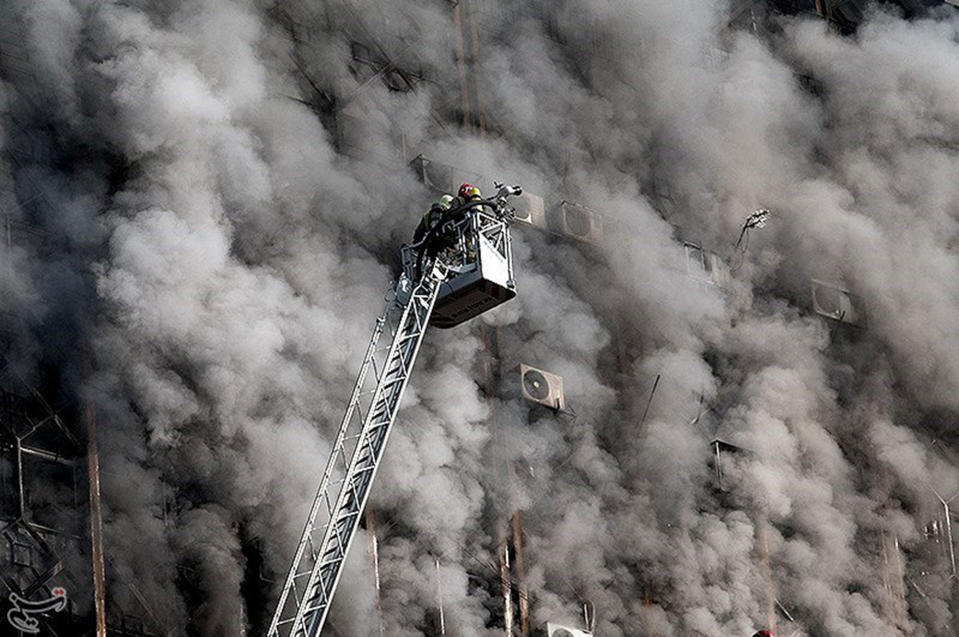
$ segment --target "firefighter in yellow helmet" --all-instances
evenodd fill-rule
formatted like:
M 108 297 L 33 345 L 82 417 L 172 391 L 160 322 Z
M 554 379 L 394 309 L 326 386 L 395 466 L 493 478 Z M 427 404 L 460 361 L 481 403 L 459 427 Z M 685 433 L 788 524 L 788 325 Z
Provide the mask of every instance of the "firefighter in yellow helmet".
M 480 200 L 482 196 L 478 188 L 468 183 L 464 183 L 460 186 L 457 197 L 446 194 L 433 204 L 430 209 L 422 218 L 414 234 L 413 241 L 414 245 L 426 241 L 425 245 L 418 246 L 421 254 L 429 256 L 445 252 L 451 257 L 455 257 L 455 250 L 458 236 L 451 226 L 449 230 L 440 228 L 449 221 L 469 202 Z M 472 258 L 467 256 L 467 261 Z M 469 255 L 473 252 L 468 250 Z
M 413 240 L 414 244 L 422 240 L 432 228 L 447 221 L 451 213 L 455 212 L 469 202 L 478 200 L 482 198 L 480 190 L 471 184 L 465 182 L 460 186 L 457 197 L 446 194 L 439 198 L 423 216 L 415 231 Z

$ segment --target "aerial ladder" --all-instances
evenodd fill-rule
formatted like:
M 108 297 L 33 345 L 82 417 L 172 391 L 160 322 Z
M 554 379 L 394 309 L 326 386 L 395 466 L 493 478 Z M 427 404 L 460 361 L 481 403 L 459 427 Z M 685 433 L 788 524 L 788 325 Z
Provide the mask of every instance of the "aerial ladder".
M 521 187 L 498 185 L 495 197 L 471 201 L 445 213 L 442 221 L 429 230 L 419 242 L 402 247 L 403 273 L 387 298 L 384 311 L 377 320 L 342 421 L 337 434 L 268 631 L 268 637 L 317 637 L 323 627 L 352 542 L 427 327 L 431 324 L 443 328 L 453 327 L 515 297 L 509 228 L 514 212 L 507 198 L 521 194 Z

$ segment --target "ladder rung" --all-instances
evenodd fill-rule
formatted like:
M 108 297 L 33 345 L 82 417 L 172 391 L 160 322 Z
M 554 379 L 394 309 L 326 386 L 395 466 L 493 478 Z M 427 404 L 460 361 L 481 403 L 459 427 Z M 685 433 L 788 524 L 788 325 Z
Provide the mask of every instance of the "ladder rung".
M 412 297 L 406 306 L 390 303 L 380 319 L 368 348 L 345 416 L 328 466 L 324 493 L 318 495 L 326 512 L 324 524 L 310 523 L 306 531 L 308 544 L 302 554 L 300 565 L 312 567 L 286 580 L 297 610 L 294 617 L 280 619 L 283 609 L 278 609 L 269 637 L 279 637 L 276 627 L 295 624 L 295 617 L 311 617 L 327 608 L 332 600 L 338 578 L 346 559 L 348 546 L 358 527 L 363 503 L 368 494 L 389 430 L 395 419 L 429 317 L 429 313 L 438 293 L 438 279 L 426 278 L 415 284 Z M 287 637 L 305 637 L 309 623 L 299 625 Z M 300 592 L 300 585 L 307 576 L 314 580 L 311 590 Z

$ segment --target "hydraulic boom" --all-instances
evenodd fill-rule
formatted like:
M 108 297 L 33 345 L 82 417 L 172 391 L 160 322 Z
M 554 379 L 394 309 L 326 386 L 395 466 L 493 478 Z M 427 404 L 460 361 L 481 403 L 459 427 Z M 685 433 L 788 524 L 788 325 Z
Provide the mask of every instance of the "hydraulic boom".
M 514 295 L 508 225 L 512 212 L 505 199 L 520 192 L 519 187 L 501 187 L 495 198 L 468 204 L 443 230 L 449 247 L 441 254 L 431 254 L 427 246 L 404 246 L 404 272 L 376 325 L 293 560 L 268 631 L 268 637 L 317 637 L 324 625 L 347 553 L 355 533 L 425 332 L 439 300 L 446 303 L 454 317 L 476 315 L 460 309 L 466 301 L 471 306 L 490 308 Z M 495 274 L 484 275 L 484 260 L 489 263 L 485 268 Z

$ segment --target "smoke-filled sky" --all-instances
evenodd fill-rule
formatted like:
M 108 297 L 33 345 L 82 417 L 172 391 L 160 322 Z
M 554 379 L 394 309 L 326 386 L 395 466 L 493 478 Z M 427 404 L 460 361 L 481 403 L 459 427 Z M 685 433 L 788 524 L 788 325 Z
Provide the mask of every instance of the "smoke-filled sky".
M 255 543 L 272 578 L 283 578 L 402 244 L 432 196 L 405 166 L 419 152 L 474 173 L 518 183 L 554 204 L 568 198 L 603 214 L 604 237 L 592 247 L 526 226 L 513 231 L 518 298 L 456 330 L 429 332 L 373 492 L 381 587 L 376 601 L 366 530 L 357 539 L 330 618 L 337 635 L 424 635 L 441 584 L 447 635 L 502 635 L 496 550 L 508 515 L 523 511 L 526 581 L 535 627 L 553 621 L 579 627 L 584 601 L 595 607 L 595 633 L 603 637 L 747 635 L 773 625 L 784 635 L 954 635 L 959 604 L 942 550 L 923 531 L 959 487 L 954 430 L 959 408 L 959 16 L 945 6 L 913 20 L 874 9 L 855 34 L 843 35 L 814 16 L 769 18 L 762 28 L 729 26 L 730 7 L 720 0 L 609 0 L 463 1 L 457 11 L 440 0 L 163 0 L 9 0 L 0 7 L 6 48 L 19 41 L 27 62 L 1 69 L 4 214 L 43 233 L 44 243 L 18 238 L 0 250 L 6 365 L 29 379 L 49 362 L 62 366 L 74 393 L 97 405 L 110 607 L 141 615 L 157 634 L 242 635 L 265 619 L 241 588 Z M 520 361 L 562 375 L 572 415 L 533 412 L 516 397 Z M 867 318 L 865 330 L 823 320 L 811 312 L 811 278 L 853 290 Z M 413 92 L 395 92 L 350 54 L 356 40 L 423 76 Z M 722 290 L 687 277 L 682 240 L 698 241 L 727 259 L 731 277 Z M 320 114 L 329 99 L 349 114 L 367 159 L 340 152 L 347 125 Z M 461 126 L 461 38 L 475 122 L 481 112 L 486 130 Z M 769 224 L 751 231 L 747 249 L 735 248 L 743 221 L 758 206 L 772 210 Z M 723 456 L 724 491 L 718 491 L 709 442 L 718 437 L 744 450 Z M 503 371 L 499 380 L 488 377 L 490 342 Z M 471 14 L 476 38 L 456 35 Z M 277 582 L 260 591 L 272 605 Z

